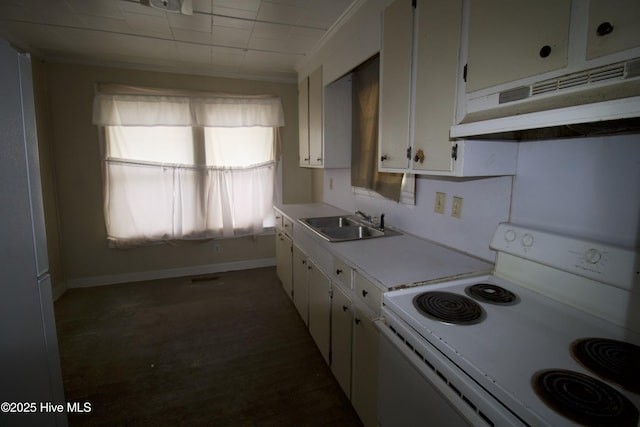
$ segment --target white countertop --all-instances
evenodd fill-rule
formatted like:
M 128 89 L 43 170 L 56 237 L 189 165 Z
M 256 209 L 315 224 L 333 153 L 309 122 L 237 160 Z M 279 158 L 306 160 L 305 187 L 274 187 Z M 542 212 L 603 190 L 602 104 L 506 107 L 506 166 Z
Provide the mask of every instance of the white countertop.
M 353 213 L 322 203 L 312 204 L 293 204 L 276 206 L 280 211 L 295 222 L 294 235 L 299 230 L 313 236 L 325 249 L 342 258 L 357 269 L 373 279 L 386 289 L 447 278 L 489 273 L 493 270 L 493 264 L 430 241 L 407 234 L 362 240 L 341 242 L 328 242 L 313 233 L 297 222 L 297 218 L 349 215 Z

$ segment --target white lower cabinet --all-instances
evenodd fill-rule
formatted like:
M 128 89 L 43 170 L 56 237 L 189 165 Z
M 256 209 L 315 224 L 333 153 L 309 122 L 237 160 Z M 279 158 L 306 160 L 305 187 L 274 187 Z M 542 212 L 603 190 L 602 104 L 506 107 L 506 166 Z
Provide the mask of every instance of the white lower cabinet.
M 350 399 L 355 410 L 365 427 L 375 427 L 377 423 L 379 334 L 373 323 L 373 318 L 378 316 L 382 299 L 382 291 L 343 259 L 329 253 L 327 249 L 302 237 L 296 238 L 293 232 L 293 222 L 284 216 L 276 229 L 276 269 L 286 293 L 292 300 L 298 312 L 308 327 L 309 332 L 346 396 Z M 283 226 L 288 223 L 288 230 Z
M 353 406 L 365 427 L 372 427 L 377 425 L 378 375 L 379 333 L 374 324 L 372 319 L 367 316 L 365 312 L 356 307 L 354 315 L 353 336 L 352 394 L 351 401 Z
M 327 364 L 330 364 L 329 354 L 330 350 L 330 324 L 331 302 L 331 281 L 313 261 L 308 259 L 308 288 L 309 302 L 308 306 L 309 316 L 309 331 Z
M 352 334 L 353 312 L 352 301 L 338 286 L 334 286 L 333 290 L 331 308 L 331 369 L 338 382 L 348 398 L 351 398 L 352 351 Z
M 297 245 L 293 244 L 292 266 L 293 288 L 293 302 L 301 317 L 307 326 L 309 325 L 309 309 L 308 266 L 308 261 L 307 256 Z
M 276 228 L 276 243 L 275 247 L 276 259 L 276 271 L 278 278 L 281 280 L 284 291 L 291 299 L 293 295 L 292 258 L 292 239 L 280 228 Z

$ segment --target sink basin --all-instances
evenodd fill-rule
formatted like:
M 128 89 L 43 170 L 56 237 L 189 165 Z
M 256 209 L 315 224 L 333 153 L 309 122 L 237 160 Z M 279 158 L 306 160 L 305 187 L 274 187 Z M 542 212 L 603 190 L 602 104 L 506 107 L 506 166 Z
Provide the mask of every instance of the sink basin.
M 397 235 L 402 234 L 394 230 L 387 228 L 381 230 L 355 216 L 335 216 L 329 217 L 303 218 L 298 220 L 304 225 L 326 240 L 332 242 L 351 241 Z
M 301 219 L 301 221 L 309 226 L 314 228 L 337 227 L 342 227 L 354 225 L 358 224 L 354 219 L 349 217 L 343 216 L 336 216 L 332 217 L 325 217 L 309 218 Z

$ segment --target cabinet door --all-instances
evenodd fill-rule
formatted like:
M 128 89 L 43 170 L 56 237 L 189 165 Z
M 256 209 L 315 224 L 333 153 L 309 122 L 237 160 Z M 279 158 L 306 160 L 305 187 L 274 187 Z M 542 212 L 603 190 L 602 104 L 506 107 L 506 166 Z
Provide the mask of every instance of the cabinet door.
M 323 97 L 322 68 L 319 68 L 309 76 L 309 116 L 308 120 L 309 128 L 309 161 L 311 166 L 323 166 L 323 137 L 322 133 L 323 129 L 322 106 Z
M 298 90 L 298 105 L 299 137 L 299 166 L 309 166 L 309 106 L 309 79 L 305 78 L 299 83 Z
M 308 260 L 309 314 L 309 331 L 326 362 L 329 364 L 330 338 L 331 283 L 329 278 L 310 260 Z
M 292 299 L 292 240 L 281 230 L 277 228 L 276 235 L 276 271 L 277 275 L 281 281 L 284 291 Z
M 354 408 L 365 426 L 370 427 L 377 426 L 378 377 L 379 333 L 372 320 L 356 307 L 354 315 L 353 340 L 353 356 L 352 395 L 351 400 Z
M 352 324 L 353 317 L 351 299 L 338 287 L 334 285 L 333 290 L 331 317 L 331 369 L 338 382 L 349 399 L 351 395 L 351 366 Z
M 294 304 L 299 313 L 306 325 L 309 325 L 308 312 L 308 296 L 309 298 L 307 276 L 308 269 L 307 265 L 308 263 L 306 254 L 294 244 L 293 247 L 293 298 Z
M 411 79 L 411 69 L 413 38 L 413 8 L 410 0 L 396 0 L 383 11 L 383 25 L 382 44 L 380 56 L 380 91 L 379 100 L 380 104 L 379 147 L 379 166 L 380 170 L 389 169 L 404 169 L 408 168 L 407 150 L 410 144 L 410 131 L 411 92 L 412 88 Z
M 455 123 L 455 106 L 462 11 L 462 0 L 430 0 L 418 2 L 417 10 L 416 41 L 416 69 L 414 96 L 415 114 L 416 119 L 413 125 L 413 170 L 450 171 L 452 167 L 451 144 L 449 137 L 450 126 Z
M 593 59 L 602 56 L 622 51 L 640 46 L 640 3 L 636 0 L 618 0 L 614 3 L 603 0 L 590 0 L 587 41 L 587 59 Z M 607 28 L 607 23 L 610 24 L 610 33 Z
M 540 0 L 533 2 L 505 0 L 474 0 L 470 2 L 467 75 L 466 89 L 467 93 L 555 70 L 567 67 L 567 55 L 571 4 L 571 0 Z M 550 52 L 546 55 L 544 46 L 550 47 Z

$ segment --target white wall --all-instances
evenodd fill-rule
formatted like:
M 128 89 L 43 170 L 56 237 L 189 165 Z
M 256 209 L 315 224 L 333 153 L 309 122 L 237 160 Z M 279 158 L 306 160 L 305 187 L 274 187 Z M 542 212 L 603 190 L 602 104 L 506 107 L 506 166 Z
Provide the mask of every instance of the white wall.
M 512 218 L 513 222 L 629 247 L 640 247 L 640 135 L 627 135 L 623 136 L 586 138 L 520 143 L 517 175 L 514 180 Z
M 632 248 L 640 246 L 640 135 L 617 136 L 526 142 L 520 143 L 516 177 L 456 180 L 445 178 L 421 177 L 417 179 L 416 206 L 407 206 L 387 200 L 352 194 L 349 169 L 325 170 L 324 183 L 324 202 L 351 211 L 360 210 L 373 215 L 385 213 L 386 222 L 412 234 L 432 240 L 493 262 L 495 253 L 487 247 L 498 223 L 507 221 Z M 464 198 L 461 220 L 450 216 L 451 198 L 455 195 Z M 434 198 L 437 191 L 446 193 L 446 214 L 434 213 Z
M 384 212 L 386 224 L 397 227 L 411 234 L 438 242 L 478 257 L 491 261 L 495 261 L 495 255 L 488 245 L 497 226 L 501 222 L 508 221 L 509 215 L 512 177 L 500 177 L 480 179 L 460 179 L 425 177 L 418 177 L 416 181 L 416 206 L 407 205 L 380 198 L 352 194 L 349 169 L 326 169 L 324 176 L 323 201 L 349 211 L 360 210 L 372 216 L 378 216 Z M 446 192 L 446 205 L 445 214 L 434 213 L 435 192 Z M 462 219 L 451 217 L 452 196 L 463 197 Z

